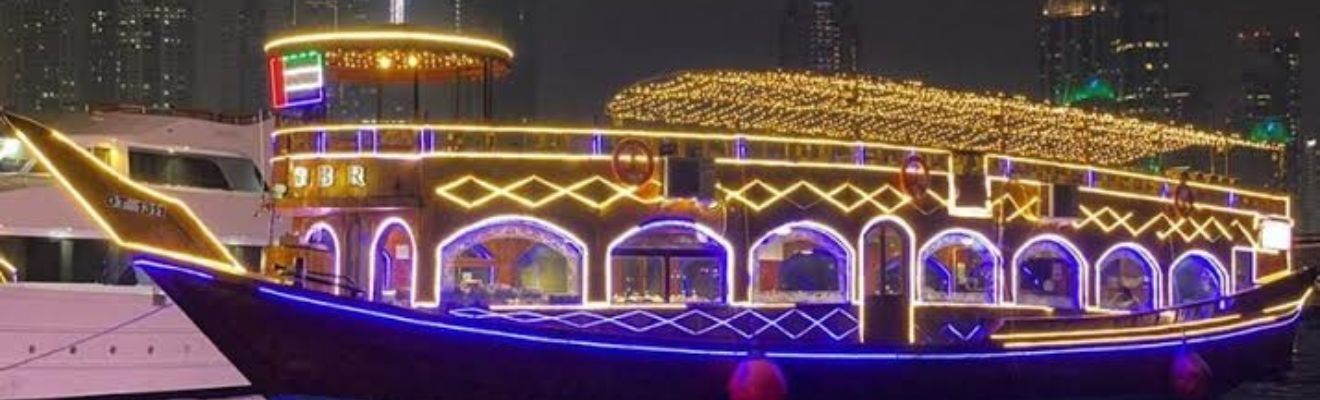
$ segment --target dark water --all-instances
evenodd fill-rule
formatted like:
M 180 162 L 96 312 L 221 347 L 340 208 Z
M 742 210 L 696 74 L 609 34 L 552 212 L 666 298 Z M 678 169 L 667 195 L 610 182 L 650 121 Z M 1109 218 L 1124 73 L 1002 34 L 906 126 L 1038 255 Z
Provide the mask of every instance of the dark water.
M 1320 400 L 1320 309 L 1313 307 L 1301 322 L 1294 354 L 1294 365 L 1293 370 L 1275 382 L 1248 383 L 1223 396 L 1224 400 L 1252 400 L 1256 399 L 1273 400 L 1290 400 L 1295 399 Z

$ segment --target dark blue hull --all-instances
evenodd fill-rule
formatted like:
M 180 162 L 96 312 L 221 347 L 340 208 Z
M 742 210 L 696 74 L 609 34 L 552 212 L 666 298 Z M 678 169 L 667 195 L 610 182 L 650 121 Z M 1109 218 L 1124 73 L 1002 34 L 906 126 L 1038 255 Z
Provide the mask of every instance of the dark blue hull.
M 741 362 L 763 357 L 781 368 L 791 398 L 1030 398 L 1170 394 L 1171 362 L 1180 351 L 1192 350 L 1204 359 L 1213 373 L 1211 392 L 1222 392 L 1244 381 L 1265 378 L 1288 369 L 1297 315 L 1266 325 L 1182 341 L 1138 343 L 1133 345 L 1028 351 L 993 349 L 884 349 L 857 346 L 754 348 L 750 345 L 698 346 L 683 343 L 611 341 L 608 337 L 567 336 L 562 332 L 516 329 L 343 298 L 242 277 L 216 276 L 192 268 L 139 263 L 262 393 L 292 393 L 354 398 L 420 398 L 483 399 L 526 398 L 699 399 L 728 398 L 730 377 Z

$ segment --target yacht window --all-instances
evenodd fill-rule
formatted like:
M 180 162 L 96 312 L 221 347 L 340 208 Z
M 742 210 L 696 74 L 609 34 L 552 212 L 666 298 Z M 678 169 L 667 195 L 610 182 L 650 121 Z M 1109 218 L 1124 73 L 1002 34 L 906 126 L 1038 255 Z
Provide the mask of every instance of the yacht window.
M 259 171 L 251 161 L 243 158 L 206 155 L 182 154 L 170 154 L 139 150 L 130 150 L 129 167 L 132 178 L 141 182 L 157 184 L 212 189 L 251 192 L 259 192 L 263 190 L 262 180 Z

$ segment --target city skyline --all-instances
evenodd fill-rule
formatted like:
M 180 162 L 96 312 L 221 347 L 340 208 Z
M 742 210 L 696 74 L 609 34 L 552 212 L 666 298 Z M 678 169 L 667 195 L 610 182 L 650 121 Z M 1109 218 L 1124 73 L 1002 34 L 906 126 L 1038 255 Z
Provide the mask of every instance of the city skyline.
M 545 22 L 535 27 L 535 53 L 562 54 L 527 66 L 519 63 L 515 68 L 535 68 L 535 88 L 523 90 L 535 97 L 519 109 L 536 110 L 535 116 L 578 122 L 600 121 L 603 102 L 632 82 L 678 70 L 708 68 L 771 69 L 778 65 L 778 34 L 786 2 L 735 0 L 712 2 L 681 0 L 659 4 L 618 4 L 594 0 L 568 0 L 551 7 L 536 1 L 521 2 L 520 9 Z M 902 80 L 918 80 L 946 88 L 1038 97 L 1037 34 L 1042 1 L 1030 0 L 984 4 L 972 1 L 948 0 L 918 4 L 894 2 L 861 2 L 854 5 L 861 45 L 860 72 Z M 1185 0 L 1171 0 L 1170 7 L 1171 66 L 1174 83 L 1192 89 L 1195 100 L 1212 104 L 1208 119 L 1221 125 L 1233 110 L 1225 101 L 1240 92 L 1238 68 L 1211 55 L 1235 51 L 1234 32 L 1248 26 L 1297 27 L 1306 38 L 1308 32 L 1319 34 L 1320 15 L 1303 1 L 1281 0 L 1249 5 L 1226 1 L 1196 2 Z M 409 23 L 442 27 L 454 25 L 453 2 L 409 3 Z M 1317 120 L 1317 104 L 1304 105 L 1303 120 Z M 1320 93 L 1320 80 L 1306 78 L 1303 70 L 1303 86 L 1317 88 L 1306 92 Z M 480 9 L 487 0 L 450 0 Z M 1303 60 L 1317 45 L 1303 39 Z M 386 21 L 388 4 L 382 0 L 378 20 Z M 217 85 L 202 79 L 198 86 Z M 5 96 L 13 89 L 6 87 L 0 93 Z M 205 109 L 222 105 L 201 104 Z M 485 32 L 496 37 L 505 32 Z M 686 12 L 699 7 L 701 13 Z M 272 20 L 289 16 L 268 16 Z

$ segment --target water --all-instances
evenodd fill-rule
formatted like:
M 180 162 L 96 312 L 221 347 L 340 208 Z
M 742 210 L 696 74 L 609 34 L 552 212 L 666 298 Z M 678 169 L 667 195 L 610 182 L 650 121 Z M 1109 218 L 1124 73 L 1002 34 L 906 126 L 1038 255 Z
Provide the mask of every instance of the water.
M 1268 382 L 1248 383 L 1223 396 L 1223 400 L 1313 400 L 1320 399 L 1320 309 L 1313 308 L 1302 320 L 1294 355 L 1294 368 L 1277 382 Z

